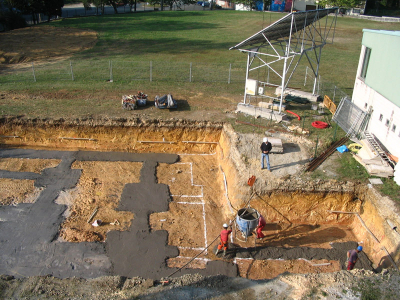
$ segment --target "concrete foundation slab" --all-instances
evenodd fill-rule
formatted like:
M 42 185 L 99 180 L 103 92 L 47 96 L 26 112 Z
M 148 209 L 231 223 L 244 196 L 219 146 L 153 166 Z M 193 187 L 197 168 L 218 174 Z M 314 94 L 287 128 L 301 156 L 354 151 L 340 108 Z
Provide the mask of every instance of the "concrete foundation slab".
M 245 113 L 245 114 L 253 116 L 257 118 L 259 117 L 272 120 L 278 122 L 282 121 L 287 119 L 286 115 L 282 114 L 283 113 L 278 113 L 278 111 L 274 111 L 263 107 L 259 107 L 251 105 L 240 103 L 237 106 L 236 113 L 239 112 Z
M 299 90 L 287 88 L 286 87 L 284 95 L 290 95 L 299 97 L 307 99 L 313 102 L 317 102 L 320 96 L 319 95 L 315 95 L 311 93 Z M 275 93 L 278 96 L 280 96 L 282 92 L 282 91 L 281 87 L 277 87 Z

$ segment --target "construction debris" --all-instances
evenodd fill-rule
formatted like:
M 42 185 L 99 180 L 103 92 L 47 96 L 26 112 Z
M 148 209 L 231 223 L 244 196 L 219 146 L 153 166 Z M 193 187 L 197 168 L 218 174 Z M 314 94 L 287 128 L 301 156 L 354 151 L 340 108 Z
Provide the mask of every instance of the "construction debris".
M 144 106 L 147 104 L 147 100 L 148 96 L 142 92 L 140 91 L 139 90 L 137 95 L 123 95 L 122 98 L 122 108 L 125 109 L 129 110 L 133 110 L 137 108 L 137 106 Z
M 124 109 L 131 110 L 135 110 L 133 109 L 137 108 L 137 100 L 135 96 L 133 95 L 123 95 L 122 98 L 122 108 Z
M 258 107 L 265 108 L 277 111 L 278 110 L 279 110 L 280 103 L 275 102 L 271 100 L 270 102 L 260 102 L 258 103 Z M 282 104 L 281 110 L 284 111 L 286 110 L 286 105 L 284 104 Z
M 281 139 L 277 138 L 268 137 L 268 141 L 271 143 L 272 147 L 271 153 L 284 153 L 283 144 Z
M 92 213 L 87 221 L 87 223 L 90 223 L 93 218 L 97 212 L 98 211 L 98 207 L 96 207 Z
M 378 153 L 370 146 L 367 140 L 362 140 L 358 143 L 363 146 L 358 152 L 358 153 L 353 155 L 356 160 L 365 167 L 365 168 L 370 175 L 381 177 L 390 177 L 394 175 L 394 171 L 390 165 L 380 157 Z
M 110 223 L 110 225 L 115 225 L 116 226 L 120 225 L 120 223 L 116 218 L 115 221 Z
M 102 220 L 96 219 L 92 224 L 92 226 L 97 227 L 101 225 L 102 224 Z
M 171 94 L 167 94 L 160 97 L 157 95 L 156 94 L 155 101 L 155 106 L 162 109 L 165 108 L 177 108 L 177 104 L 176 100 L 174 100 Z
M 309 130 L 305 129 L 302 128 L 297 125 L 290 125 L 292 126 L 288 126 L 288 129 L 292 131 L 293 132 L 297 132 L 297 133 L 306 135 L 309 134 Z

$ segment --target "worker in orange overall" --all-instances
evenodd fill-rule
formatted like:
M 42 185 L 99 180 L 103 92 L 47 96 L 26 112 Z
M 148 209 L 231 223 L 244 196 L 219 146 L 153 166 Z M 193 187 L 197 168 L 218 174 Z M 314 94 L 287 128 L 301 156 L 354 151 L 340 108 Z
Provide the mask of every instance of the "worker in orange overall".
M 226 251 L 228 248 L 228 238 L 230 234 L 232 231 L 230 228 L 228 231 L 228 226 L 226 223 L 222 225 L 224 229 L 223 229 L 220 234 L 220 244 L 219 244 L 215 254 L 218 255 L 219 251 L 223 248 L 224 256 L 226 255 Z
M 262 215 L 260 213 L 258 225 L 256 230 L 257 234 L 257 239 L 261 239 L 265 237 L 265 236 L 262 232 L 262 231 L 266 224 L 266 222 Z

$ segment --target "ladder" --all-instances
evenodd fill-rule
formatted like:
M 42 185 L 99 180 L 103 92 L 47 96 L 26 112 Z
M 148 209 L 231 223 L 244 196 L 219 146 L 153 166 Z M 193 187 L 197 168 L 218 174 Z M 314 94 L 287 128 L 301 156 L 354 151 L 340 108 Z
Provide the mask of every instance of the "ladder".
M 385 151 L 382 148 L 379 142 L 378 142 L 373 134 L 368 132 L 369 131 L 364 131 L 364 135 L 368 142 L 372 147 L 378 154 L 383 162 L 389 164 L 392 168 L 395 166 L 395 162 L 392 160 L 387 156 Z

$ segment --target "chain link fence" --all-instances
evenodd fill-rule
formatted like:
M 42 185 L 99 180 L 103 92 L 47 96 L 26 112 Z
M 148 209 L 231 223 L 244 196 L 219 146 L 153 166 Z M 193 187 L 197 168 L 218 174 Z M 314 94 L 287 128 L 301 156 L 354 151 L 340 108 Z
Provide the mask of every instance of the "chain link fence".
M 345 92 L 334 84 L 330 82 L 319 76 L 317 79 L 315 90 L 315 94 L 319 95 L 323 98 L 326 94 L 334 103 L 338 104 L 343 98 L 351 99 L 351 97 Z M 304 89 L 302 90 L 309 92 L 313 92 L 314 82 L 315 78 L 313 73 L 311 69 L 307 66 L 305 69 L 304 84 Z
M 92 60 L 72 61 L 67 61 L 45 64 L 38 64 L 32 63 L 22 68 L 0 72 L 0 84 L 19 82 L 64 81 L 88 82 L 99 81 L 106 81 L 128 83 L 133 81 L 166 82 L 217 82 L 230 84 L 231 83 L 245 82 L 246 70 L 245 64 L 241 63 L 212 64 L 180 62 L 150 61 L 133 61 L 111 60 Z

